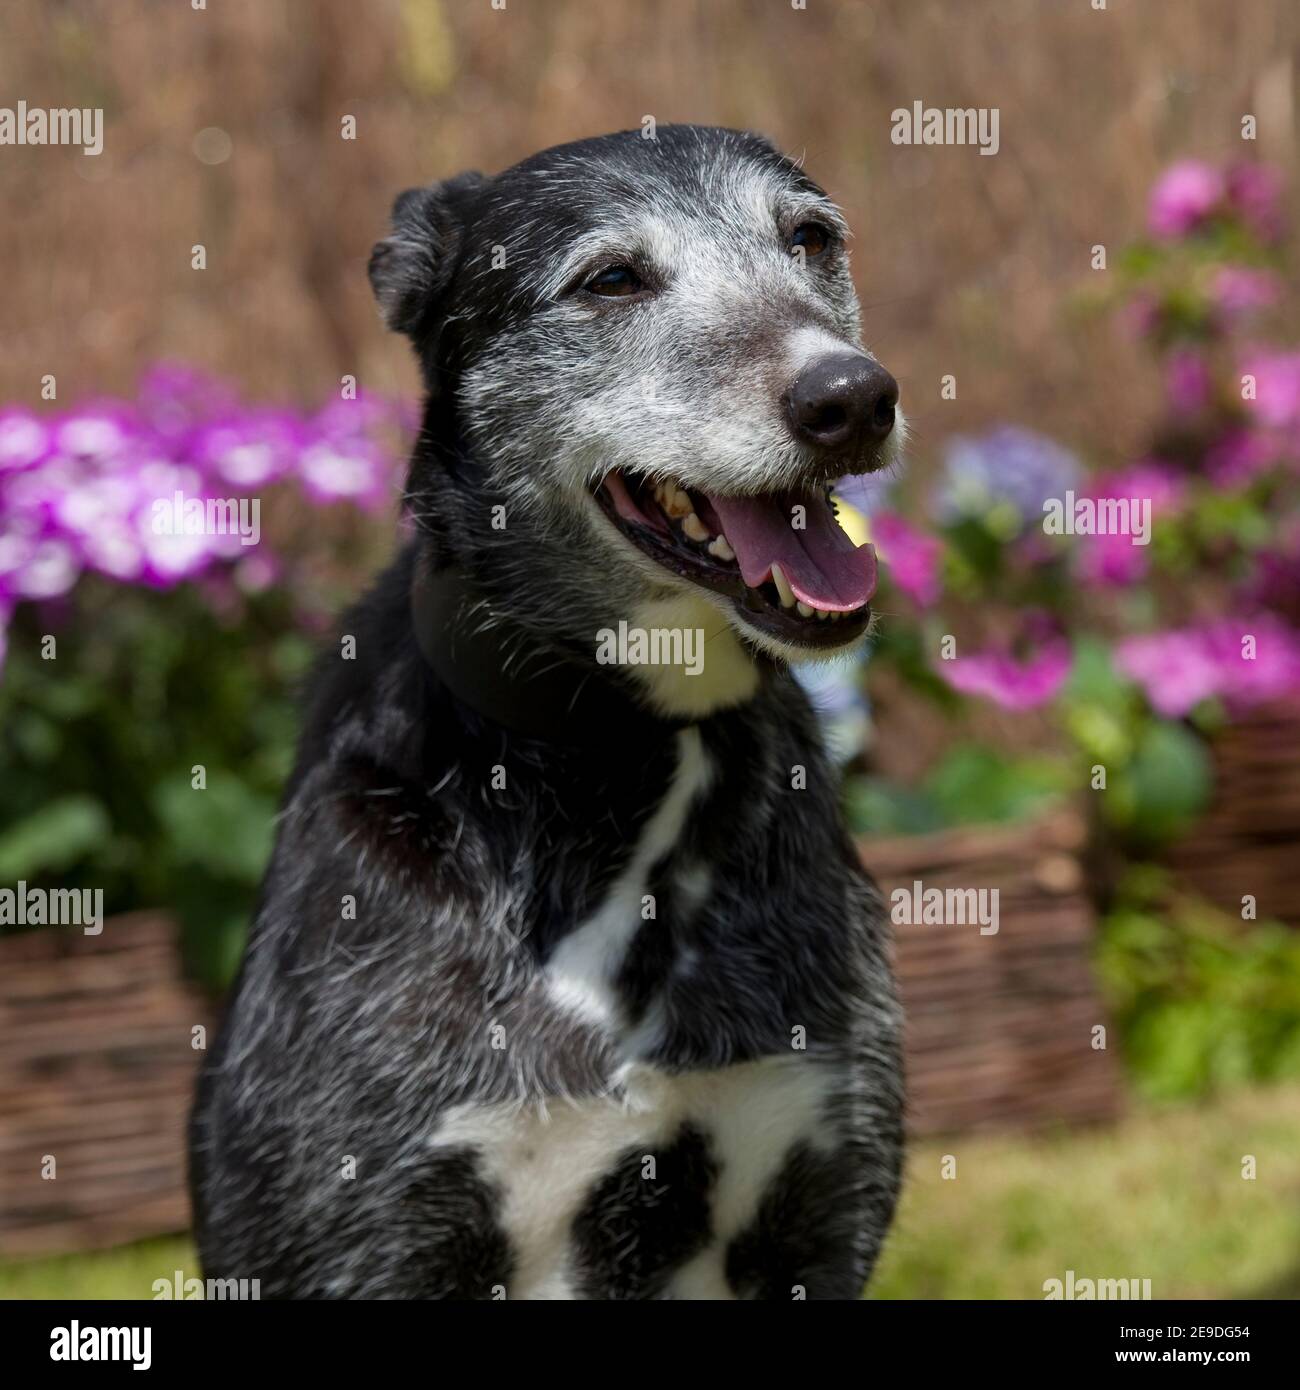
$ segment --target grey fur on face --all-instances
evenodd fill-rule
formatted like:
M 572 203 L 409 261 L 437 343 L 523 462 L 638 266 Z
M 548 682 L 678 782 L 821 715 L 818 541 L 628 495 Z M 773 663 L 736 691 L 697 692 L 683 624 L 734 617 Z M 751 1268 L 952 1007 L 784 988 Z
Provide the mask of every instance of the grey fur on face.
M 655 567 L 618 540 L 592 500 L 593 488 L 613 470 L 732 496 L 798 488 L 821 463 L 789 430 L 786 396 L 802 368 L 831 353 L 863 352 L 843 216 L 821 189 L 766 141 L 749 133 L 666 126 L 650 141 L 634 131 L 545 152 L 492 179 L 469 174 L 399 199 L 393 235 L 378 248 L 371 272 L 388 322 L 413 336 L 432 391 L 449 390 L 469 449 L 482 469 L 472 501 L 456 518 L 453 544 L 475 551 L 485 568 L 508 567 L 521 551 L 555 601 L 531 618 L 578 641 L 655 598 L 686 594 L 710 604 L 747 640 L 788 661 L 806 654 L 755 629 L 727 602 Z M 610 263 L 633 266 L 647 289 L 632 303 L 578 293 L 585 278 Z M 906 428 L 900 413 L 888 439 L 835 459 L 838 474 L 893 467 L 900 455 Z M 835 238 L 828 253 L 811 259 L 791 253 L 790 234 L 809 220 L 826 227 Z M 491 530 L 492 505 L 504 506 L 508 536 Z M 416 512 L 421 508 L 420 479 L 414 479 Z M 526 530 L 527 546 L 510 543 Z

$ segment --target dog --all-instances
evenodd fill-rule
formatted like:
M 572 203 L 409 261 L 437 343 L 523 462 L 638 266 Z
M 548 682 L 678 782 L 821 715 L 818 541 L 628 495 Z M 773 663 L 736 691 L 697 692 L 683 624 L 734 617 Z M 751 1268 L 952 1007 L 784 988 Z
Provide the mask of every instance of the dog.
M 368 269 L 384 320 L 414 344 L 426 395 L 405 498 L 413 535 L 321 659 L 241 971 L 199 1083 L 191 1127 L 191 1183 L 198 1246 L 207 1276 L 258 1278 L 265 1298 L 782 1299 L 860 1297 L 893 1216 L 902 1156 L 901 1017 L 890 972 L 887 914 L 840 821 L 836 779 L 791 665 L 854 649 L 869 633 L 876 561 L 836 525 L 831 484 L 897 462 L 904 429 L 895 381 L 862 345 L 842 214 L 798 165 L 754 133 L 668 125 L 553 147 L 492 178 L 472 172 L 401 195 Z M 645 635 L 699 636 L 695 668 Z

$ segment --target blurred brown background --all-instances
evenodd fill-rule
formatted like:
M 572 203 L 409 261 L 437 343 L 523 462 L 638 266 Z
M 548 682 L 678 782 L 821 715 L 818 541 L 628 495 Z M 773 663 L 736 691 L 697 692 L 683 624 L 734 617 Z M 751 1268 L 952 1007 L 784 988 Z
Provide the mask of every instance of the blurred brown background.
M 1072 292 L 1089 286 L 1092 244 L 1117 248 L 1138 232 L 1151 177 L 1173 157 L 1257 157 L 1295 167 L 1294 69 L 1300 36 L 1294 0 L 1106 0 L 1003 0 L 998 5 L 935 0 L 749 0 L 506 0 L 287 0 L 213 0 L 196 12 L 187 0 L 47 0 L 6 5 L 0 21 L 0 91 L 6 104 L 103 106 L 105 151 L 0 149 L 0 262 L 4 267 L 0 399 L 37 404 L 40 376 L 55 373 L 61 406 L 103 391 L 129 392 L 141 367 L 162 357 L 186 359 L 237 379 L 250 395 L 318 401 L 349 371 L 372 389 L 415 391 L 415 374 L 403 345 L 380 330 L 365 277 L 365 260 L 398 190 L 473 166 L 494 171 L 543 146 L 656 118 L 759 128 L 806 163 L 850 214 L 868 341 L 900 379 L 921 454 L 950 431 L 1008 418 L 1123 454 L 1137 442 L 1155 404 L 1146 369 L 1107 324 L 1062 314 Z M 1001 108 L 1001 152 L 890 144 L 890 111 L 913 103 Z M 1258 116 L 1258 143 L 1241 143 L 1240 118 Z M 941 374 L 957 375 L 957 401 L 939 401 Z M 207 246 L 207 270 L 190 269 L 193 244 Z M 356 117 L 357 139 L 340 138 L 344 116 Z

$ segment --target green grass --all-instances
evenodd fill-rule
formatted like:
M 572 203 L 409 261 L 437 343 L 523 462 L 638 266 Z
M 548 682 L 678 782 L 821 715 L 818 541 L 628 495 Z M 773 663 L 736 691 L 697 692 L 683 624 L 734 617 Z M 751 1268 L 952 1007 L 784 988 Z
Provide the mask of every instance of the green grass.
M 1154 1298 L 1241 1297 L 1300 1297 L 1300 1086 L 1240 1093 L 1205 1106 L 1139 1111 L 1115 1126 L 1046 1137 L 963 1138 L 917 1144 L 911 1153 L 903 1203 L 871 1290 L 873 1298 L 1042 1298 L 1044 1281 L 1074 1271 L 1077 1278 L 1150 1278 Z M 0 1265 L 0 1298 L 150 1298 L 153 1281 L 181 1269 L 189 1278 L 199 1273 L 188 1238 L 175 1237 L 104 1252 Z M 1254 1154 L 1258 1177 L 1242 1179 L 1242 1158 Z M 956 1179 L 940 1176 L 944 1155 L 956 1157 Z
M 199 1272 L 191 1241 L 186 1236 L 174 1236 L 102 1251 L 12 1263 L 0 1263 L 0 1299 L 152 1299 L 154 1281 L 163 1278 L 172 1280 L 175 1271 L 180 1268 L 186 1277 L 197 1277 Z
M 911 1154 L 901 1210 L 870 1290 L 875 1299 L 1040 1299 L 1050 1278 L 1127 1278 L 1150 1279 L 1152 1298 L 1300 1298 L 1300 1088 L 1292 1086 L 1240 1093 L 1206 1105 L 1135 1113 L 1118 1125 L 1042 1138 L 960 1138 L 918 1145 Z M 1244 1155 L 1255 1155 L 1257 1177 L 1249 1181 L 1241 1176 Z M 943 1156 L 956 1157 L 956 1178 L 941 1177 Z

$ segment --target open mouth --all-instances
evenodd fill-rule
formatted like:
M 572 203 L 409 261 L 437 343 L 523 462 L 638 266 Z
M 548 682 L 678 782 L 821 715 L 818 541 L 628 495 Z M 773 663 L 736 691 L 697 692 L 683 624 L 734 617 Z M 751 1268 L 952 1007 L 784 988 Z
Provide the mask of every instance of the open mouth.
M 839 525 L 826 490 L 794 490 L 741 498 L 708 494 L 673 481 L 656 483 L 618 469 L 605 476 L 594 495 L 615 527 L 634 545 L 672 573 L 731 598 L 739 613 L 755 628 L 784 642 L 811 647 L 840 647 L 860 636 L 871 620 L 869 602 L 876 586 L 876 559 L 872 545 L 857 546 Z

